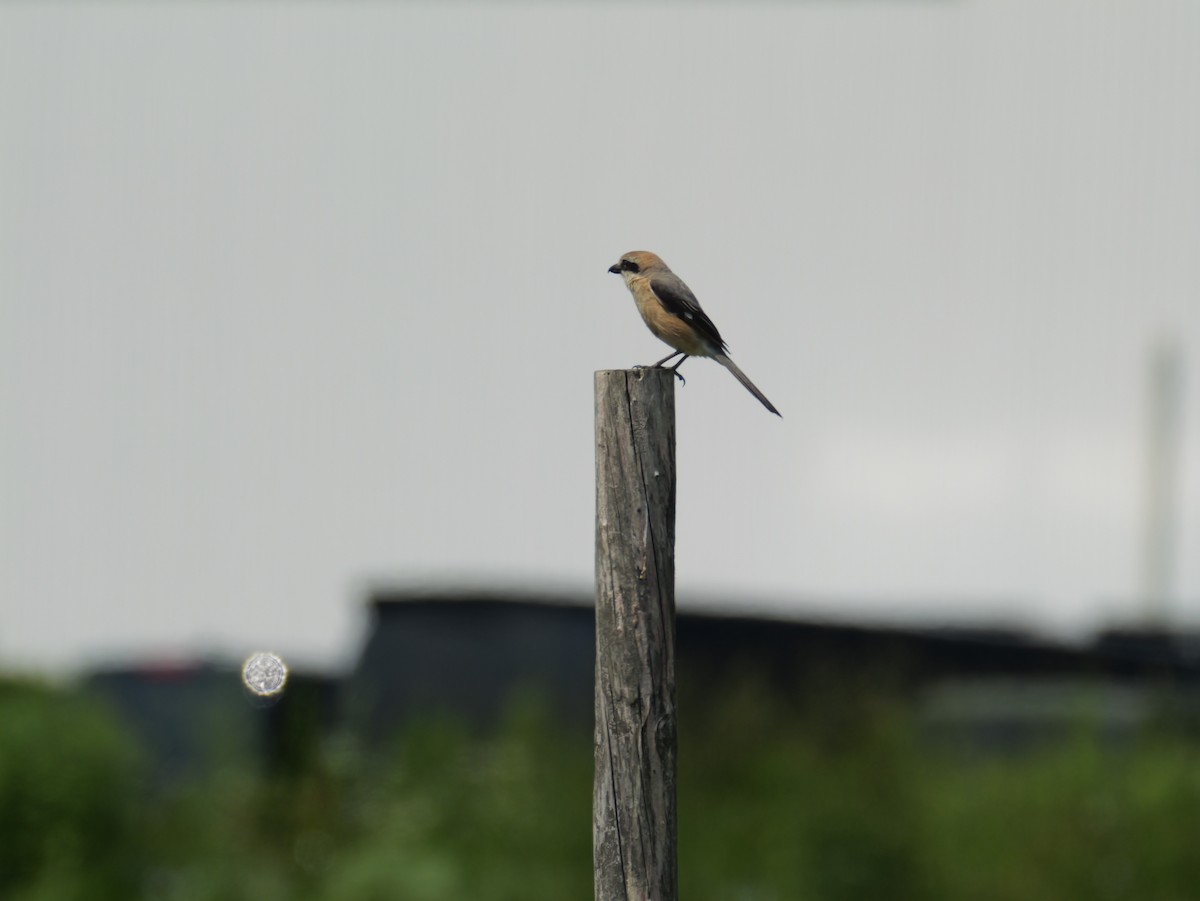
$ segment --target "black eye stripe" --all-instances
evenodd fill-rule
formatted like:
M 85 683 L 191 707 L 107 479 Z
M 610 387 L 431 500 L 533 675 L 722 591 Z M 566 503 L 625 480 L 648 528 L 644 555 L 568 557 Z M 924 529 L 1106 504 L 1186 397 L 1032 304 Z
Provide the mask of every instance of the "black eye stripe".
M 637 263 L 629 260 L 621 260 L 621 270 L 631 271 L 636 273 L 640 271 Z

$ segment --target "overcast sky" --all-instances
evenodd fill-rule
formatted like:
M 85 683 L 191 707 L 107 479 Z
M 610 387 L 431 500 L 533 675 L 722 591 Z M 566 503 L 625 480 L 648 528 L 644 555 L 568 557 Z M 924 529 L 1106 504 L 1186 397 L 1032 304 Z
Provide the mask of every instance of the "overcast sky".
M 361 602 L 371 585 L 591 586 L 593 553 L 592 373 L 663 357 L 610 265 L 628 249 L 656 250 L 693 288 L 741 365 L 784 413 L 777 420 L 711 361 L 690 360 L 678 392 L 678 591 L 681 601 L 724 596 L 848 618 L 1006 619 L 1077 633 L 1138 610 L 1145 490 L 1148 352 L 1157 335 L 1172 338 L 1185 361 L 1174 613 L 1200 621 L 1200 4 L 1178 2 L 836 2 L 767 4 L 3 3 L 0 24 L 0 666 L 57 671 L 121 657 L 272 649 L 309 666 L 345 663 L 362 640 Z

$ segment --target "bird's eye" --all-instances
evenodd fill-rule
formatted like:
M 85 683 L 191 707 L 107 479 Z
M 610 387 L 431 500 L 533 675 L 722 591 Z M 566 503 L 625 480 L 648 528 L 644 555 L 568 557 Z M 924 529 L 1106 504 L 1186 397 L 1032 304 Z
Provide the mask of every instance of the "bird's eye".
M 630 260 L 621 260 L 621 266 L 622 270 L 629 271 L 636 273 L 640 271 L 637 263 Z

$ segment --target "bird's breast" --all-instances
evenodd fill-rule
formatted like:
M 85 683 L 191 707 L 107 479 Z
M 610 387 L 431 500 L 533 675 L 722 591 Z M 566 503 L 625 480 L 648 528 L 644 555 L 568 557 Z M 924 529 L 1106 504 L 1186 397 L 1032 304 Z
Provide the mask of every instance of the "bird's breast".
M 685 320 L 667 311 L 648 284 L 648 279 L 627 278 L 627 282 L 642 317 L 647 326 L 658 338 L 677 350 L 691 356 L 711 356 L 713 351 L 695 329 Z

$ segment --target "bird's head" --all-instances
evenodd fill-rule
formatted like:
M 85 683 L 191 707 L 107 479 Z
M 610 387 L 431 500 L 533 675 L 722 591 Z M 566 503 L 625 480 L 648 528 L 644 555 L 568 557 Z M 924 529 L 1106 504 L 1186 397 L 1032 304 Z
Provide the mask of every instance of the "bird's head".
M 656 269 L 665 270 L 666 266 L 658 256 L 648 251 L 631 251 L 623 255 L 618 262 L 607 269 L 611 273 L 622 275 L 627 283 L 631 278 Z

